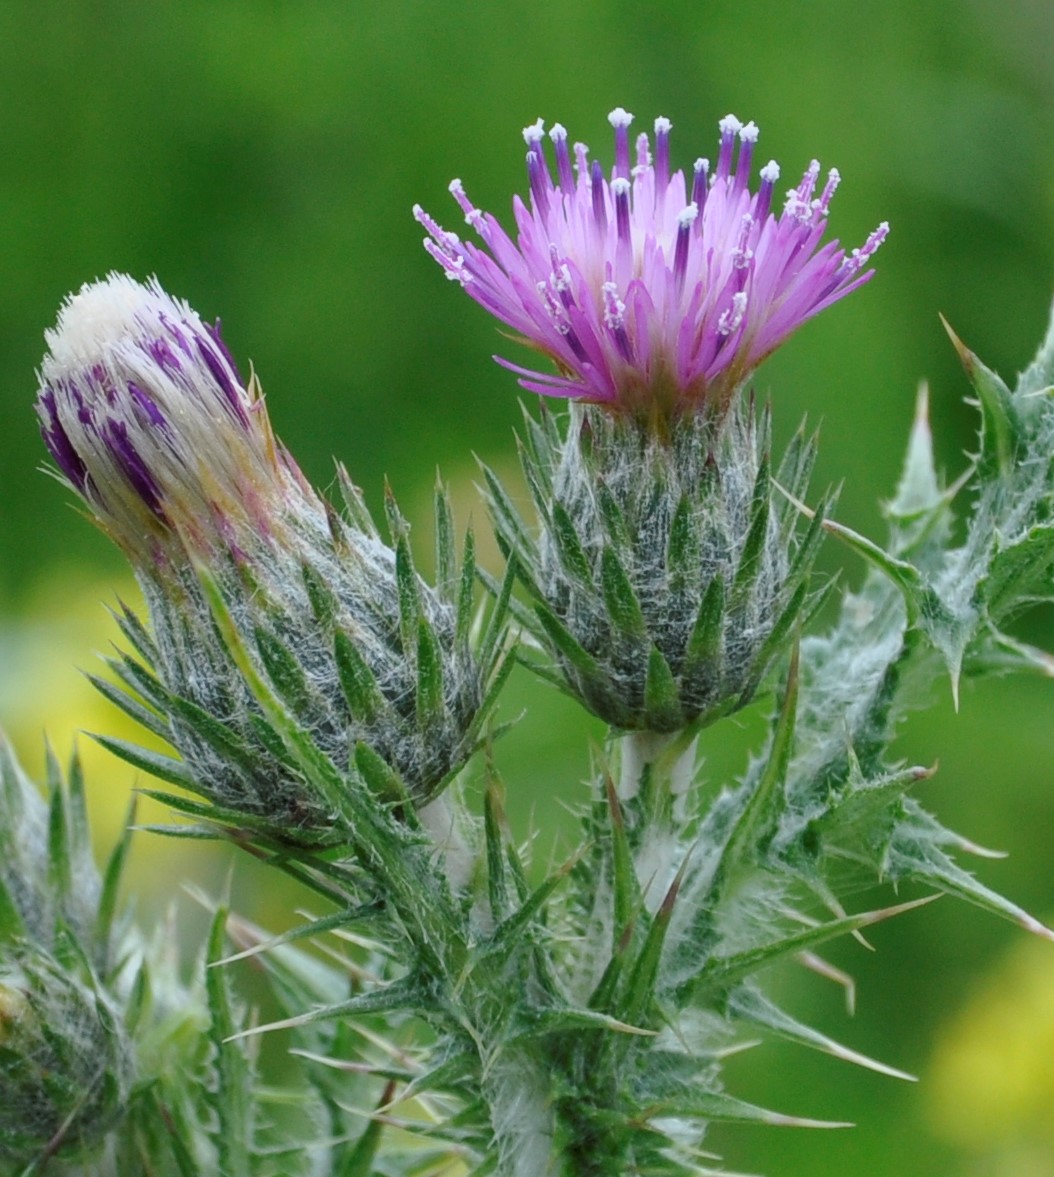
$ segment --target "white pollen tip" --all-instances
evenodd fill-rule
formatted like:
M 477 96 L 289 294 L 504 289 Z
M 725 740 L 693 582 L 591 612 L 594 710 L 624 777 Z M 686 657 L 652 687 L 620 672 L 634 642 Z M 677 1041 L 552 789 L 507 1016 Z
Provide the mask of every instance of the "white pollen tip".
M 698 204 L 693 201 L 686 206 L 677 216 L 677 220 L 679 227 L 684 228 L 690 226 L 696 219 L 698 215 Z
M 740 128 L 739 133 L 741 140 L 753 143 L 757 141 L 759 134 L 759 128 L 752 120 Z
M 549 133 L 549 137 L 554 142 L 559 142 L 566 141 L 567 137 L 567 132 L 565 127 L 558 123 L 553 125 Z
M 760 171 L 760 177 L 763 182 L 774 184 L 778 181 L 780 174 L 780 169 L 778 164 L 774 160 L 770 160 Z
M 125 274 L 111 272 L 104 280 L 87 283 L 75 294 L 70 294 L 60 308 L 55 328 L 44 331 L 49 353 L 42 363 L 42 376 L 47 380 L 79 370 L 98 362 L 109 347 L 141 333 L 142 318 L 156 318 L 160 310 L 181 317 L 191 313 L 188 308 L 177 305 L 163 292 L 154 278 L 146 286 Z
M 451 180 L 448 186 L 448 191 L 453 194 L 462 193 L 464 190 L 463 183 L 460 178 L 456 178 Z
M 608 121 L 613 128 L 628 127 L 632 122 L 634 116 L 621 107 L 617 107 L 608 114 Z
M 730 113 L 718 122 L 719 128 L 723 135 L 729 134 L 734 135 L 739 133 L 743 126 L 740 120 L 734 115 Z
M 523 137 L 525 141 L 530 147 L 542 139 L 544 135 L 544 120 L 540 118 L 535 123 L 528 126 L 523 129 Z
M 612 179 L 610 186 L 611 192 L 615 195 L 619 195 L 628 194 L 631 188 L 631 182 L 627 179 L 623 177 Z
M 654 125 L 654 130 L 656 134 L 668 134 L 672 129 L 672 124 L 669 118 L 661 116 L 656 118 Z
M 696 159 L 693 166 L 693 171 L 696 175 L 702 172 L 708 172 L 710 164 L 709 159 L 701 157 Z

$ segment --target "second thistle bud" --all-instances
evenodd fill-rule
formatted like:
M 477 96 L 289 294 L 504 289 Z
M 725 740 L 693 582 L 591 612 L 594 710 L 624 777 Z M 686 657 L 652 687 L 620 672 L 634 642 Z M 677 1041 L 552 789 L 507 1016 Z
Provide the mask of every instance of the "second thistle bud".
M 417 806 L 428 802 L 468 758 L 478 738 L 489 680 L 504 656 L 497 618 L 478 659 L 469 646 L 475 564 L 469 551 L 459 571 L 444 494 L 437 495 L 438 585 L 429 587 L 413 568 L 404 520 L 389 500 L 390 546 L 380 538 L 355 486 L 340 472 L 349 517 L 342 518 L 313 490 L 274 434 L 255 378 L 243 382 L 220 337 L 188 305 L 170 298 L 159 286 L 113 275 L 71 297 L 62 309 L 42 367 L 38 409 L 45 441 L 66 482 L 85 499 L 103 528 L 129 554 L 148 602 L 152 633 L 126 615 L 124 629 L 143 661 L 126 658 L 113 667 L 147 708 L 110 687 L 104 690 L 179 750 L 185 764 L 170 771 L 225 812 L 261 818 L 283 837 L 325 837 L 333 816 L 334 796 L 321 797 L 306 784 L 298 755 L 261 707 L 260 675 L 298 730 L 341 774 L 354 771 L 364 754 L 385 763 Z M 234 651 L 243 645 L 251 667 Z
M 800 544 L 795 539 L 796 511 L 784 498 L 775 503 L 768 454 L 767 416 L 758 421 L 751 405 L 738 400 L 724 419 L 689 413 L 675 420 L 665 436 L 595 406 L 572 406 L 565 435 L 547 413 L 539 425 L 530 420 L 521 459 L 541 526 L 535 541 L 495 478 L 488 473 L 491 507 L 499 535 L 535 599 L 536 635 L 549 651 L 566 686 L 592 712 L 618 729 L 668 733 L 707 723 L 748 703 L 808 599 L 807 577 L 820 532 L 818 519 Z M 802 492 L 811 462 L 811 447 L 799 437 L 780 471 L 792 496 Z

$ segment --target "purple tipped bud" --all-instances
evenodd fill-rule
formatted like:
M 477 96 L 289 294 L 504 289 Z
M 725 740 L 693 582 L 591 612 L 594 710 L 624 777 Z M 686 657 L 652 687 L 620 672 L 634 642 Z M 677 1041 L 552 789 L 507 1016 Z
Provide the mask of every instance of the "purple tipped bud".
M 112 274 L 104 281 L 88 284 L 63 304 L 55 328 L 45 333 L 49 351 L 42 362 L 37 410 L 45 444 L 70 485 L 87 500 L 105 528 L 140 566 L 150 566 L 172 542 L 213 544 L 241 527 L 268 530 L 261 515 L 296 484 L 277 446 L 257 391 L 245 387 L 215 325 L 208 327 L 188 305 L 171 299 L 154 280 L 144 286 L 125 275 Z

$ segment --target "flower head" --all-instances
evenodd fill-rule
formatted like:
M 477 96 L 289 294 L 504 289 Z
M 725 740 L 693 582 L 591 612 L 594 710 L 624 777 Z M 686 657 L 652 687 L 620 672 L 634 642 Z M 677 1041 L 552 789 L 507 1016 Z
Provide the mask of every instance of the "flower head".
M 159 560 L 174 541 L 197 548 L 236 545 L 239 532 L 267 533 L 274 524 L 276 502 L 314 497 L 286 452 L 276 443 L 255 378 L 244 384 L 220 336 L 219 325 L 207 326 L 190 306 L 169 296 L 155 280 L 143 285 L 124 275 L 111 274 L 103 281 L 87 284 L 63 303 L 55 328 L 46 332 L 49 351 L 42 362 L 37 410 L 45 443 L 67 482 L 86 499 L 102 525 L 141 568 Z
M 457 179 L 449 187 L 485 248 L 461 241 L 416 205 L 415 216 L 429 233 L 424 247 L 469 295 L 557 364 L 556 374 L 526 369 L 503 360 L 527 390 L 599 403 L 635 415 L 664 417 L 691 409 L 724 414 L 735 392 L 758 364 L 801 324 L 869 279 L 873 271 L 865 268 L 889 230 L 883 222 L 860 248 L 847 254 L 835 240 L 821 244 L 839 173 L 833 169 L 817 196 L 820 167 L 814 160 L 777 214 L 771 210 L 780 168 L 772 161 L 761 168 L 757 192 L 748 187 L 758 128 L 729 115 L 721 121 L 717 163 L 697 159 L 690 178 L 669 167 L 670 120 L 656 119 L 654 152 L 646 134 L 639 135 L 632 154 L 629 131 L 632 116 L 619 107 L 608 116 L 615 133 L 615 163 L 609 177 L 581 142 L 569 150 L 567 131 L 557 123 L 548 133 L 556 163 L 555 182 L 545 152 L 542 120 L 525 129 L 531 207 L 514 198 L 515 243 L 492 215 L 475 208 Z

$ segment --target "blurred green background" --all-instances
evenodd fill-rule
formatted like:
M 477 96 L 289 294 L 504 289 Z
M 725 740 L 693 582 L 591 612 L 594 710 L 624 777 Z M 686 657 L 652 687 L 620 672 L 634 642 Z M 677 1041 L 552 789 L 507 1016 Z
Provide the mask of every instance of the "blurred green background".
M 844 174 L 831 222 L 846 244 L 857 245 L 881 218 L 893 224 L 874 283 L 806 328 L 761 370 L 755 385 L 773 399 L 779 438 L 805 414 L 824 423 L 817 486 L 844 481 L 839 516 L 857 529 L 880 533 L 879 499 L 893 490 L 918 379 L 930 379 L 940 461 L 954 476 L 975 428 L 964 381 L 936 316 L 942 311 L 970 345 L 1008 378 L 1031 358 L 1045 325 L 1054 271 L 1054 9 L 1049 0 L 819 0 L 778 6 L 770 0 L 542 0 L 496 3 L 213 0 L 3 0 L 0 18 L 0 715 L 29 764 L 39 765 L 42 727 L 66 756 L 74 728 L 114 729 L 120 723 L 77 674 L 111 638 L 103 603 L 131 590 L 118 554 L 68 506 L 69 495 L 36 471 L 43 456 L 31 409 L 43 333 L 65 292 L 112 269 L 152 275 L 208 317 L 221 316 L 232 353 L 260 373 L 274 423 L 313 481 L 327 485 L 338 454 L 377 507 L 388 475 L 426 550 L 428 497 L 437 464 L 454 486 L 461 521 L 486 526 L 473 489 L 473 452 L 510 471 L 518 389 L 487 357 L 502 345 L 491 321 L 427 259 L 409 209 L 417 199 L 452 229 L 460 219 L 445 186 L 457 174 L 479 205 L 507 218 L 512 192 L 524 190 L 522 128 L 541 114 L 610 159 L 608 109 L 624 104 L 646 128 L 658 113 L 671 117 L 676 166 L 714 152 L 717 120 L 730 110 L 761 125 L 761 159 L 776 157 L 789 184 L 815 155 Z M 746 1127 L 713 1135 L 731 1170 L 769 1174 L 1052 1177 L 1054 1162 L 1054 948 L 945 899 L 873 934 L 874 955 L 850 941 L 830 954 L 857 979 L 859 1012 L 848 1021 L 838 987 L 794 969 L 772 978 L 793 1010 L 861 1049 L 923 1076 L 918 1088 L 770 1044 L 734 1062 L 738 1094 L 795 1113 L 857 1121 L 855 1131 L 812 1133 Z M 981 876 L 1048 920 L 1054 916 L 1053 684 L 1019 680 L 968 685 L 957 718 L 940 683 L 930 713 L 904 728 L 901 754 L 941 768 L 923 799 L 966 835 L 1012 852 L 1007 863 L 980 863 Z M 507 711 L 531 710 L 498 751 L 518 829 L 539 828 L 539 857 L 569 829 L 556 800 L 579 800 L 587 758 L 577 712 L 534 683 L 517 681 Z M 144 834 L 138 852 L 144 911 L 159 910 L 189 874 L 219 881 L 226 862 Z M 99 829 L 113 836 L 132 778 L 96 751 L 90 757 Z M 736 773 L 758 722 L 750 715 L 707 738 L 708 772 L 716 779 Z M 255 915 L 280 920 L 290 899 L 246 875 L 237 896 Z M 1054 628 L 1042 617 L 1028 623 L 1030 638 L 1054 646 Z M 845 558 L 850 584 L 861 569 Z

